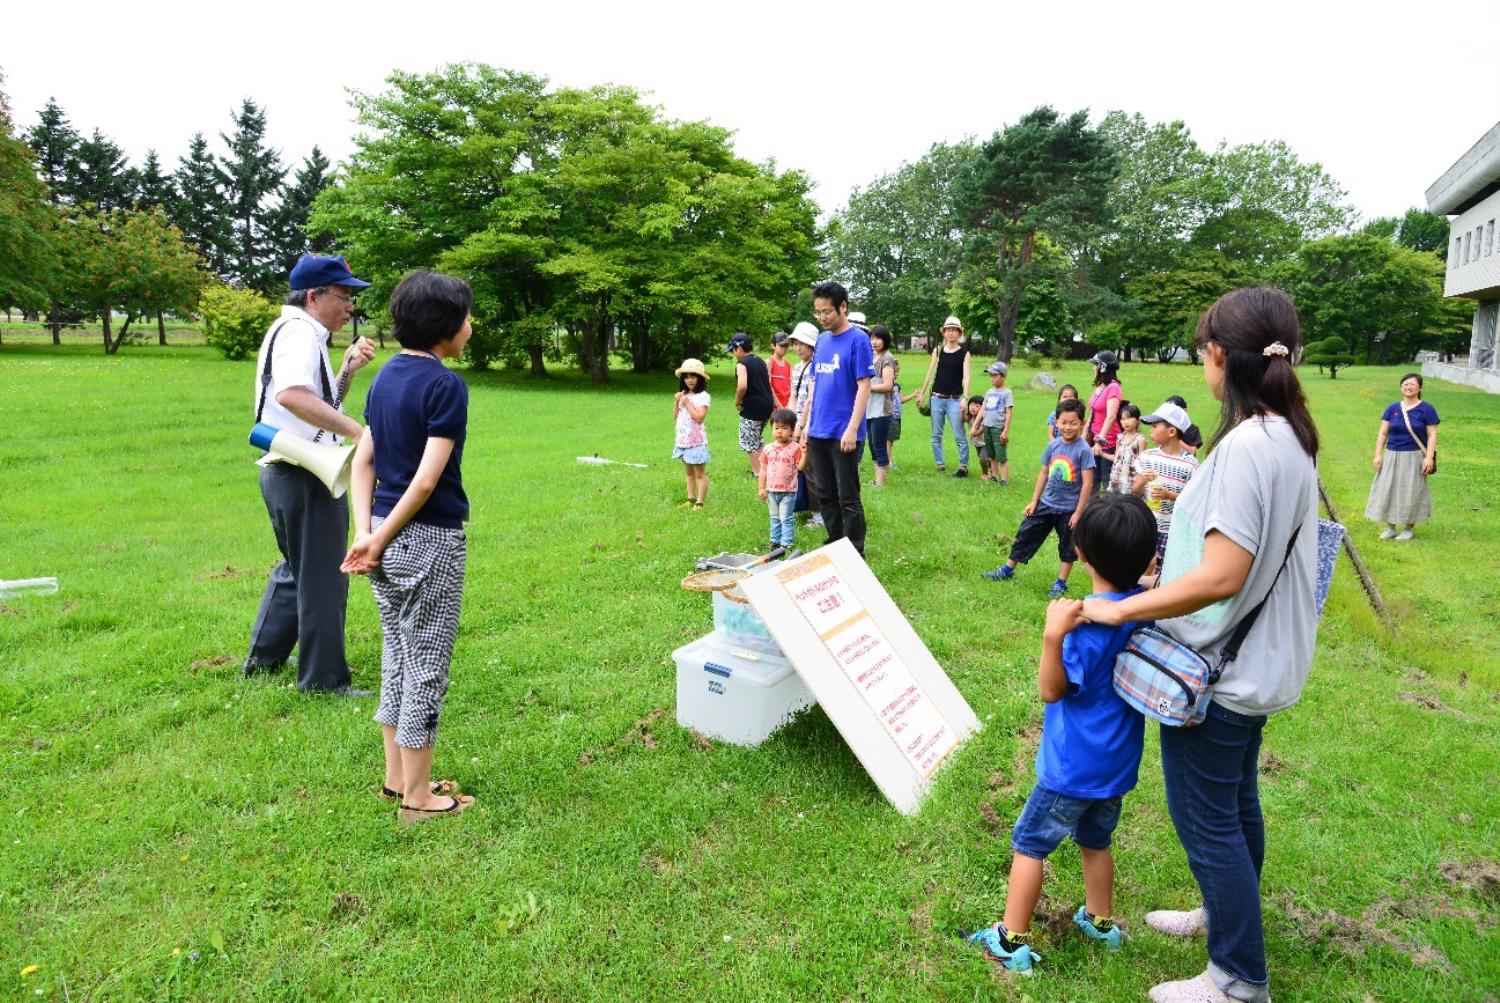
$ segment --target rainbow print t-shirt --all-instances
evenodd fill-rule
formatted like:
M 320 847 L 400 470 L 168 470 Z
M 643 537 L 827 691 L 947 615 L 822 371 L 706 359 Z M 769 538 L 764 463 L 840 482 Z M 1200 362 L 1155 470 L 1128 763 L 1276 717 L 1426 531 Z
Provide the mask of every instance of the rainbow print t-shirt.
M 1048 443 L 1042 453 L 1041 461 L 1048 477 L 1037 509 L 1070 512 L 1076 508 L 1082 488 L 1083 472 L 1095 470 L 1095 461 L 1091 447 L 1081 438 L 1069 444 L 1059 437 Z

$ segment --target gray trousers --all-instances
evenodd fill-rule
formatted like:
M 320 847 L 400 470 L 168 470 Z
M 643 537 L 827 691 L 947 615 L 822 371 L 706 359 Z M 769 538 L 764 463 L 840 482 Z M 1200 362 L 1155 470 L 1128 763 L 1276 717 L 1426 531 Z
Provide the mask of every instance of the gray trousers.
M 260 486 L 282 559 L 272 568 L 252 630 L 249 652 L 244 667 L 247 674 L 285 664 L 295 644 L 298 650 L 298 690 L 331 690 L 349 685 L 350 675 L 345 656 L 345 613 L 349 579 L 338 568 L 347 550 L 349 518 L 347 498 L 334 499 L 328 490 L 311 472 L 287 463 L 271 463 L 261 469 Z

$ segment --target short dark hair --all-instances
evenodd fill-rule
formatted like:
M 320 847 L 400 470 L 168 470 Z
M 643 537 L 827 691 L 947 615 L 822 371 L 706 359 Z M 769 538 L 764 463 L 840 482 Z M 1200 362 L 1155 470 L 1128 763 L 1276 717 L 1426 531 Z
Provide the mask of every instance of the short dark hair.
M 1181 395 L 1172 395 L 1166 398 L 1167 403 L 1172 403 L 1186 411 L 1188 408 L 1186 401 Z
M 1085 416 L 1085 410 L 1082 402 L 1075 398 L 1064 399 L 1058 402 L 1056 413 L 1058 417 L 1065 413 L 1071 413 L 1076 414 L 1082 421 Z
M 1132 417 L 1138 420 L 1142 416 L 1140 408 L 1134 403 L 1126 401 L 1121 406 L 1119 410 L 1119 418 Z
M 1416 372 L 1408 372 L 1402 376 L 1398 383 L 1398 387 L 1410 379 L 1415 379 L 1419 388 L 1418 396 L 1421 400 L 1424 383 L 1422 375 Z
M 772 425 L 781 424 L 795 426 L 797 422 L 797 416 L 795 412 L 787 408 L 777 408 L 772 413 L 769 420 Z
M 473 308 L 473 294 L 468 282 L 432 271 L 415 270 L 408 273 L 393 290 L 389 304 L 389 312 L 393 320 L 393 336 L 405 349 L 428 349 L 456 335 Z
M 891 339 L 890 331 L 887 325 L 877 324 L 868 329 L 867 335 L 871 339 L 880 339 L 884 351 L 889 351 L 890 347 Z
M 846 306 L 849 301 L 848 290 L 841 284 L 834 281 L 825 281 L 816 285 L 812 292 L 812 299 L 825 299 L 836 309 L 841 306 Z
M 1125 591 L 1135 587 L 1155 556 L 1158 539 L 1158 528 L 1155 516 L 1140 497 L 1127 493 L 1105 493 L 1094 496 L 1086 503 L 1073 530 L 1073 542 L 1084 560 L 1106 581 L 1118 591 Z

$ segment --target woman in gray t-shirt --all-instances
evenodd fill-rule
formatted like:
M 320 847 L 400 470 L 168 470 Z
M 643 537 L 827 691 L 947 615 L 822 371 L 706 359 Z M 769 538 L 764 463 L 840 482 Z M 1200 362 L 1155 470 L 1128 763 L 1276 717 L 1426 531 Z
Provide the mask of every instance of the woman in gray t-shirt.
M 1200 319 L 1196 334 L 1208 386 L 1224 407 L 1209 455 L 1177 500 L 1159 587 L 1121 601 L 1086 599 L 1081 608 L 1086 619 L 1103 624 L 1153 620 L 1165 631 L 1219 665 L 1222 647 L 1245 614 L 1270 596 L 1234 661 L 1225 664 L 1204 721 L 1196 727 L 1161 727 L 1161 753 L 1168 808 L 1202 895 L 1203 905 L 1195 910 L 1150 912 L 1146 923 L 1165 932 L 1190 936 L 1207 927 L 1209 964 L 1195 979 L 1158 985 L 1149 993 L 1155 1001 L 1270 1000 L 1259 897 L 1265 834 L 1258 797 L 1258 756 L 1266 717 L 1297 702 L 1311 663 L 1317 625 L 1314 600 L 1317 534 L 1317 433 L 1293 366 L 1303 341 L 1294 304 L 1281 290 L 1262 286 L 1225 293 Z

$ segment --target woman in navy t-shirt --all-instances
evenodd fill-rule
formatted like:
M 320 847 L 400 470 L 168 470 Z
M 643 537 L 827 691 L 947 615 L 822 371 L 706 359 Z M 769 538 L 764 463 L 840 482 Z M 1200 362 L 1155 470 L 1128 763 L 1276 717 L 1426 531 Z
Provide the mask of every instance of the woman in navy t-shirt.
M 1369 494 L 1365 515 L 1369 519 L 1388 524 L 1381 539 L 1411 540 L 1415 525 L 1431 518 L 1431 497 L 1426 478 L 1436 470 L 1437 426 L 1441 421 L 1433 406 L 1421 399 L 1423 380 L 1418 373 L 1407 373 L 1400 381 L 1402 398 L 1385 409 L 1376 442 L 1373 463 L 1376 475 Z

